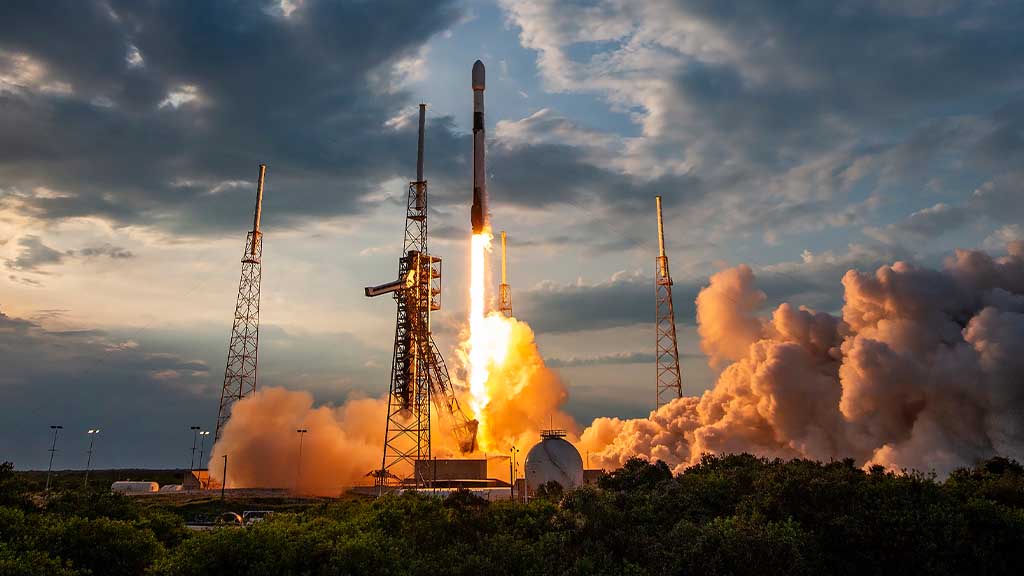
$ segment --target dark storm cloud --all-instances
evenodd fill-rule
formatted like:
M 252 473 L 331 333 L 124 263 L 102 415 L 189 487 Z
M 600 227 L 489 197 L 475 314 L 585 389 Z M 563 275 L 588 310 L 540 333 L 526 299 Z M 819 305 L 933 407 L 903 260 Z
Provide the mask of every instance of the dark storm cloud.
M 601 283 L 589 285 L 548 285 L 521 292 L 517 296 L 517 307 L 516 316 L 528 322 L 538 332 L 569 332 L 626 326 L 653 321 L 654 284 L 651 278 L 630 276 L 615 278 Z M 692 322 L 695 311 L 693 303 L 699 288 L 696 284 L 686 285 L 677 283 L 674 289 L 674 298 L 677 322 Z
M 545 364 L 549 367 L 555 368 L 618 364 L 640 364 L 653 363 L 656 359 L 656 355 L 652 353 L 635 353 L 624 353 L 595 356 L 590 356 L 563 358 L 549 358 L 545 359 Z
M 567 205 L 587 213 L 609 210 L 617 216 L 649 216 L 654 196 L 661 194 L 668 203 L 684 207 L 700 200 L 704 192 L 699 180 L 690 175 L 669 175 L 647 180 L 642 180 L 597 165 L 587 158 L 581 148 L 569 145 L 542 143 L 538 144 L 494 147 L 488 170 L 492 176 L 489 185 L 495 199 L 495 205 L 507 204 L 515 206 L 544 207 Z
M 32 235 L 22 236 L 18 241 L 20 251 L 17 257 L 6 262 L 7 268 L 24 272 L 38 272 L 41 267 L 58 264 L 65 259 L 67 255 L 46 245 L 38 236 Z
M 108 243 L 106 244 L 84 248 L 76 253 L 85 257 L 90 257 L 105 256 L 114 259 L 125 259 L 134 258 L 135 254 L 131 251 L 125 248 L 117 246 Z
M 838 117 L 878 126 L 897 127 L 938 111 L 932 107 L 955 104 L 978 104 L 983 94 L 1008 96 L 1021 87 L 1019 76 L 1024 69 L 1024 36 L 1018 33 L 1024 20 L 1024 5 L 1014 2 L 950 2 L 927 11 L 911 2 L 791 2 L 783 0 L 737 4 L 703 0 L 689 0 L 678 4 L 689 17 L 702 21 L 726 36 L 732 50 L 741 55 L 725 65 L 703 64 L 689 66 L 675 81 L 682 94 L 736 143 L 750 143 L 762 152 L 785 153 L 791 145 L 820 146 L 819 136 Z
M 8 2 L 0 27 L 0 50 L 11 67 L 32 65 L 46 72 L 41 79 L 29 75 L 18 88 L 0 92 L 0 166 L 7 184 L 27 191 L 41 186 L 74 196 L 42 195 L 25 200 L 36 214 L 50 219 L 96 214 L 122 224 L 141 223 L 199 232 L 239 224 L 251 197 L 257 162 L 269 163 L 266 202 L 268 220 L 351 213 L 362 210 L 361 196 L 387 178 L 407 174 L 410 127 L 400 130 L 384 129 L 384 123 L 409 102 L 409 95 L 394 89 L 391 66 L 400 59 L 413 56 L 426 39 L 453 23 L 458 16 L 451 2 L 390 1 L 361 3 L 308 0 L 286 19 L 272 2 L 107 2 L 79 0 L 60 2 Z M 68 90 L 47 89 L 56 82 Z
M 50 273 L 49 268 L 63 263 L 72 258 L 79 257 L 90 258 L 105 257 L 113 259 L 129 259 L 135 256 L 133 252 L 124 248 L 107 243 L 102 245 L 87 247 L 78 251 L 70 250 L 65 252 L 57 250 L 47 245 L 37 235 L 26 235 L 18 239 L 19 252 L 16 258 L 7 260 L 6 264 L 7 268 L 21 272 L 40 273 L 46 274 Z

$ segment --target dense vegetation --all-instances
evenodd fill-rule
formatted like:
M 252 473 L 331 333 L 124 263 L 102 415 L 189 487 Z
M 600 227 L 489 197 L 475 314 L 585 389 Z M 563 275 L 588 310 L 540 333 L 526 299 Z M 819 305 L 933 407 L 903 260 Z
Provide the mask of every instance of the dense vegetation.
M 600 484 L 562 495 L 556 489 L 529 504 L 488 503 L 463 493 L 441 501 L 413 494 L 370 500 L 344 500 L 313 505 L 248 527 L 192 532 L 184 527 L 181 510 L 93 491 L 56 491 L 46 500 L 26 493 L 26 485 L 8 464 L 0 469 L 0 575 L 144 574 L 167 575 L 237 574 L 258 575 L 397 574 L 711 574 L 1019 574 L 1017 558 L 1024 547 L 1024 467 L 1004 459 L 993 459 L 973 469 L 959 470 L 943 482 L 917 474 L 897 475 L 878 469 L 863 471 L 849 462 L 776 461 L 742 455 L 711 457 L 674 478 L 665 464 L 635 460 L 601 479 Z

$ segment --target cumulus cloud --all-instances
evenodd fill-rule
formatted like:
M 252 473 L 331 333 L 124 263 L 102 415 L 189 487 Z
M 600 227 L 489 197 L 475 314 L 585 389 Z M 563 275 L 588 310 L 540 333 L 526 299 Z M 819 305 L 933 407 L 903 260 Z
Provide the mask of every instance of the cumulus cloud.
M 702 344 L 713 365 L 724 366 L 714 387 L 699 397 L 683 397 L 639 420 L 599 418 L 581 435 L 581 443 L 607 466 L 617 466 L 634 454 L 661 459 L 680 469 L 697 461 L 702 453 L 747 451 L 770 456 L 824 459 L 852 457 L 862 464 L 880 464 L 895 469 L 936 470 L 940 475 L 996 454 L 1021 459 L 1024 455 L 1024 390 L 1020 386 L 1024 365 L 1020 360 L 1024 337 L 1024 244 L 1010 243 L 1006 256 L 995 258 L 979 251 L 958 250 L 941 271 L 900 263 L 880 267 L 873 275 L 850 269 L 844 276 L 845 302 L 841 317 L 783 303 L 766 319 L 756 314 L 764 299 L 749 268 L 743 266 L 718 272 L 697 299 Z
M 549 90 L 597 95 L 638 123 L 640 136 L 606 144 L 623 171 L 642 181 L 667 174 L 688 175 L 715 192 L 705 202 L 718 210 L 696 210 L 691 219 L 725 234 L 760 228 L 771 242 L 786 234 L 858 223 L 856 214 L 835 218 L 864 199 L 864 189 L 914 196 L 923 195 L 916 183 L 925 175 L 939 182 L 966 173 L 1005 172 L 1020 153 L 1021 106 L 1016 103 L 1022 41 L 1015 30 L 1024 18 L 1020 6 L 955 2 L 935 3 L 854 1 L 836 5 L 766 2 L 738 7 L 706 0 L 568 3 L 551 0 L 509 1 L 502 2 L 509 19 L 518 29 L 522 45 L 536 51 L 540 74 Z M 974 99 L 978 85 L 997 104 L 994 110 Z M 934 109 L 958 102 L 956 114 L 937 115 Z

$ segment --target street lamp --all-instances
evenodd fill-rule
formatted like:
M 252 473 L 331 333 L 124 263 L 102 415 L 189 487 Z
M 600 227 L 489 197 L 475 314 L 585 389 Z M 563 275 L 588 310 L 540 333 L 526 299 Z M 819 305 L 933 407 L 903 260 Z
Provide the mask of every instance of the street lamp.
M 51 425 L 50 428 L 54 433 L 51 449 L 49 450 L 50 454 L 49 464 L 47 476 L 46 489 L 46 493 L 49 493 L 51 478 L 52 467 L 55 451 L 56 453 L 56 443 L 59 432 L 64 427 L 60 425 Z
M 87 432 L 90 438 L 89 448 L 87 452 L 88 456 L 84 483 L 84 487 L 88 488 L 88 479 L 91 466 L 91 460 L 93 453 L 94 443 L 96 436 L 100 431 L 100 429 L 89 429 Z
M 510 450 L 511 454 L 510 461 L 510 496 L 514 502 L 515 498 L 515 491 L 514 493 L 517 467 L 516 460 L 516 454 L 520 451 L 513 445 Z
M 208 431 L 200 431 L 198 436 L 201 436 L 200 459 L 200 466 L 201 466 L 200 470 L 202 470 L 203 463 L 205 450 L 205 443 L 206 437 L 211 433 Z
M 199 426 L 190 426 L 190 430 L 192 430 L 194 434 L 192 449 L 191 454 L 190 468 L 190 472 L 194 470 L 194 461 L 197 439 L 198 441 L 198 431 L 202 428 Z
M 297 465 L 296 488 L 296 492 L 298 492 L 301 479 L 302 448 L 303 438 L 306 433 L 308 433 L 308 429 L 300 428 L 295 430 L 299 435 L 299 442 L 298 461 Z

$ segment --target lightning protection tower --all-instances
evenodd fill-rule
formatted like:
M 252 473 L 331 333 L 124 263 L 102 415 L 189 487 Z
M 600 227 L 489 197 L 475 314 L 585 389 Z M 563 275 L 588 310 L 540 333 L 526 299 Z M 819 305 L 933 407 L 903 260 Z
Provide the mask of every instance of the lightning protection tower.
M 260 225 L 263 188 L 266 165 L 260 163 L 253 225 L 253 229 L 248 232 L 241 262 L 242 268 L 238 292 L 215 433 L 215 442 L 220 439 L 224 425 L 230 416 L 234 403 L 255 392 L 257 381 L 258 338 L 261 274 L 262 238 Z
M 659 255 L 656 259 L 656 275 L 655 279 L 656 301 L 656 362 L 657 366 L 656 383 L 656 409 L 682 395 L 678 350 L 672 294 L 672 281 L 669 270 L 668 258 L 665 253 L 665 247 L 662 212 L 662 196 L 656 196 L 659 250 Z
M 441 280 L 441 258 L 429 255 L 427 243 L 427 183 L 423 177 L 424 130 L 426 105 L 421 104 L 419 110 L 419 127 L 416 181 L 409 182 L 403 253 L 400 258 L 398 280 L 365 289 L 365 295 L 371 297 L 392 293 L 398 306 L 382 468 L 373 473 L 379 486 L 394 477 L 421 487 L 427 479 L 414 477 L 417 460 L 429 460 L 431 451 L 430 405 L 433 401 L 454 432 L 464 453 L 474 451 L 477 421 L 468 419 L 463 413 L 456 397 L 443 359 L 432 339 L 430 325 L 430 313 L 440 309 Z
M 499 286 L 499 311 L 507 317 L 512 317 L 512 304 L 510 287 L 507 281 L 507 265 L 506 234 L 503 230 L 501 233 L 501 283 Z

